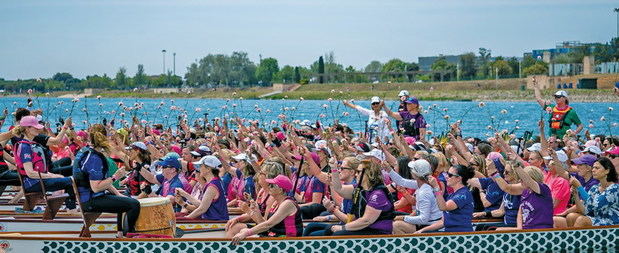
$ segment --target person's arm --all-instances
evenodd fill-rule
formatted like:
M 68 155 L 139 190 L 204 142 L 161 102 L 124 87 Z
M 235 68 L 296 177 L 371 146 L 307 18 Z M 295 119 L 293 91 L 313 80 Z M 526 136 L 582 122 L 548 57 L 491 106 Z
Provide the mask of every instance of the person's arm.
M 219 195 L 218 190 L 214 187 L 216 186 L 209 186 L 206 191 L 202 200 L 199 206 L 188 215 L 184 217 L 190 219 L 194 219 L 200 216 L 207 211 L 210 207 L 210 206 L 214 199 L 216 199 L 219 197 L 223 197 Z
M 537 83 L 535 79 L 533 79 L 534 92 L 537 103 L 542 107 L 542 110 L 547 104 L 547 102 L 542 99 L 541 93 L 537 84 Z
M 154 184 L 161 185 L 161 184 L 157 179 L 149 170 L 148 166 L 143 166 L 140 170 L 139 172 L 149 183 Z
M 458 208 L 458 206 L 456 202 L 452 200 L 445 201 L 444 197 L 443 196 L 443 191 L 438 188 L 438 184 L 436 179 L 434 177 L 430 177 L 429 180 L 429 184 L 432 186 L 436 200 L 439 210 L 444 211 L 450 211 L 454 210 Z
M 396 168 L 397 168 L 398 164 L 397 162 L 397 158 L 390 153 L 387 148 L 385 144 L 381 141 L 378 142 L 382 151 L 385 156 L 385 160 L 391 167 Z M 400 168 L 398 168 L 398 173 L 400 170 Z
M 331 183 L 330 182 L 331 189 L 338 193 L 342 198 L 347 199 L 352 199 L 354 190 L 354 186 L 352 185 L 342 185 L 341 181 L 340 180 L 340 171 L 338 170 L 332 170 Z
M 411 224 L 427 224 L 430 220 L 430 216 L 432 208 L 432 202 L 433 204 L 432 198 L 434 198 L 431 192 L 427 192 L 427 195 L 424 191 L 424 194 L 418 194 L 417 196 L 416 209 L 419 211 L 416 216 L 405 216 L 404 221 Z
M 71 118 L 67 118 L 65 121 L 63 126 L 62 127 L 60 132 L 54 137 L 49 137 L 46 144 L 49 146 L 56 145 L 62 142 L 63 138 L 65 137 L 68 130 L 72 125 L 72 121 Z
M 493 180 L 499 187 L 502 190 L 506 193 L 512 195 L 520 195 L 522 194 L 524 190 L 524 186 L 520 183 L 514 184 L 510 184 L 506 181 L 504 179 L 496 170 L 496 168 L 492 169 L 494 170 L 489 170 L 488 173 L 492 176 L 490 176 Z
M 13 133 L 12 131 L 6 131 L 8 132 L 1 133 L 0 136 L 0 142 L 4 142 L 8 140 L 15 135 Z
M 406 188 L 413 189 L 418 189 L 418 185 L 416 180 L 405 179 L 398 174 L 398 173 L 393 170 L 392 169 L 389 173 L 389 175 L 391 179 L 395 184 Z
M 428 226 L 416 231 L 415 233 L 423 233 L 427 231 L 435 231 L 444 227 L 444 217 L 440 220 Z
M 257 224 L 255 227 L 248 229 L 241 233 L 239 233 L 232 238 L 232 243 L 238 243 L 238 241 L 242 240 L 249 236 L 261 233 L 267 231 L 274 226 L 278 224 L 282 221 L 287 217 L 291 215 L 295 212 L 298 211 L 297 208 L 292 201 L 286 200 L 282 202 L 276 212 L 268 219 L 264 222 Z
M 517 226 L 515 227 L 500 227 L 495 230 L 498 231 L 504 231 L 517 230 L 521 230 L 524 228 L 522 227 L 523 223 L 522 218 L 523 220 L 522 213 L 522 208 L 519 208 L 517 215 Z
M 398 112 L 394 112 L 390 110 L 388 106 L 383 102 L 385 101 L 381 101 L 380 104 L 381 107 L 383 108 L 387 115 L 395 119 L 400 121 L 404 119 L 402 117 Z
M 518 175 L 521 180 L 522 184 L 530 189 L 536 193 L 539 194 L 541 193 L 541 189 L 539 183 L 538 183 L 529 176 L 528 173 L 524 172 L 523 168 L 519 167 L 513 167 L 514 170 Z
M 369 205 L 366 205 L 365 210 L 363 216 L 351 222 L 344 225 L 338 226 L 332 226 L 333 233 L 341 230 L 352 231 L 356 231 L 361 230 L 373 224 L 377 220 L 380 215 L 382 211 L 378 209 L 376 209 Z

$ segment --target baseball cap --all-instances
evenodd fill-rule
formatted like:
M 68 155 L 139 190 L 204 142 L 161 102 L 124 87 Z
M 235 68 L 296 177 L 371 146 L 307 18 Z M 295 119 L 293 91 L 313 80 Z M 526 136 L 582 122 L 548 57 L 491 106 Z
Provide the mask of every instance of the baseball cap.
M 370 150 L 370 148 L 368 144 L 363 142 L 358 143 L 355 147 L 356 149 L 357 150 L 361 152 L 369 152 Z
M 569 159 L 568 155 L 562 150 L 556 152 L 558 160 L 563 163 L 567 162 Z M 552 160 L 552 157 L 550 156 L 544 156 L 543 159 L 548 160 Z
M 593 155 L 587 154 L 574 159 L 572 159 L 572 162 L 577 165 L 585 164 L 590 166 L 594 166 L 593 165 L 597 159 L 598 158 Z
M 534 143 L 534 144 L 527 148 L 527 150 L 532 152 L 539 151 L 542 149 L 541 144 L 542 143 Z
M 266 179 L 265 181 L 270 184 L 274 184 L 281 188 L 285 191 L 289 191 L 292 190 L 293 186 L 291 181 L 290 178 L 289 178 L 284 175 L 279 175 L 272 179 Z
M 383 152 L 381 150 L 377 149 L 373 149 L 369 152 L 368 152 L 362 154 L 368 157 L 374 157 L 380 160 L 380 161 L 384 161 L 385 160 L 385 156 Z
M 591 153 L 597 155 L 601 155 L 603 153 L 599 147 L 597 146 L 589 146 L 587 147 L 582 151 L 585 152 Z
M 36 117 L 32 116 L 25 116 L 20 120 L 19 125 L 23 127 L 33 127 L 37 129 L 42 129 L 45 127 L 41 124 L 40 124 Z
M 136 148 L 146 151 L 147 149 L 146 145 L 142 142 L 135 142 L 131 143 L 130 147 L 126 147 L 126 149 Z
M 411 173 L 420 178 L 424 178 L 426 176 L 431 174 L 432 173 L 431 169 L 431 165 L 427 161 L 423 159 L 419 159 L 419 160 L 412 161 L 408 163 Z
M 405 90 L 401 90 L 398 95 L 400 97 L 404 96 L 408 96 L 410 95 L 409 91 Z
M 377 96 L 373 96 L 371 99 L 371 103 L 378 103 L 380 102 L 380 98 Z
M 248 155 L 244 153 L 241 153 L 235 156 L 232 156 L 232 158 L 238 161 L 242 161 L 241 160 L 248 162 L 250 161 L 250 159 Z
M 566 97 L 568 97 L 568 93 L 567 92 L 563 90 L 561 90 L 557 91 L 554 95 L 555 96 L 560 96 L 568 98 Z
M 208 155 L 203 157 L 197 162 L 192 163 L 197 166 L 204 165 L 211 168 L 219 168 L 221 165 L 222 164 L 220 160 L 216 157 L 212 155 Z
M 159 162 L 158 165 L 165 168 L 166 167 L 170 167 L 174 168 L 178 170 L 181 168 L 181 164 L 177 158 L 173 157 L 166 157 L 166 158 Z
M 201 157 L 212 154 L 211 153 L 211 151 L 209 147 L 205 146 L 200 146 L 194 151 L 190 152 L 193 156 L 200 157 Z
M 411 104 L 419 104 L 419 102 L 417 98 L 413 97 L 411 97 L 407 98 L 405 101 L 404 99 L 404 103 Z

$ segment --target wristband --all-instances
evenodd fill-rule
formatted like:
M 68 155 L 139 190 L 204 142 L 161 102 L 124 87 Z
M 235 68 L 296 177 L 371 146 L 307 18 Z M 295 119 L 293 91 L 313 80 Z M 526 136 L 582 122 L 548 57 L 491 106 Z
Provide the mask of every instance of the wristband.
M 491 176 L 494 178 L 501 178 L 501 175 L 497 172 L 496 172 Z
M 441 196 L 442 194 L 440 191 L 438 192 L 434 192 L 434 195 L 437 196 Z
M 486 217 L 492 217 L 491 211 L 486 211 L 485 213 Z
M 331 171 L 331 173 L 339 172 L 340 171 L 336 168 L 332 168 Z

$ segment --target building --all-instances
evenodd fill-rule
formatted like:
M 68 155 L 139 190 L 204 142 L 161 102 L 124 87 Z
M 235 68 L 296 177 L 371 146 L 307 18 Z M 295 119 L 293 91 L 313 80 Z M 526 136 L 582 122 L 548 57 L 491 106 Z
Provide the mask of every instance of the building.
M 589 48 L 590 52 L 594 52 L 593 51 L 598 43 L 582 43 L 579 41 L 565 41 L 556 44 L 555 48 L 547 49 L 539 49 L 533 50 L 530 54 L 525 52 L 525 56 L 529 55 L 536 59 L 543 59 L 546 53 L 546 57 L 551 56 L 549 60 L 561 54 L 566 54 L 571 52 L 578 48 L 585 46 Z

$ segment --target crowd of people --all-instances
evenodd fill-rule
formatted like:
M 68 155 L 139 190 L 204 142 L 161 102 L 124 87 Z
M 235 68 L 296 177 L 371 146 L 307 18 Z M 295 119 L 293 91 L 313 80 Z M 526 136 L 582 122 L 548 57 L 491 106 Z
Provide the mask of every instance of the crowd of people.
M 118 128 L 111 122 L 92 124 L 87 129 L 76 131 L 69 117 L 57 130 L 45 126 L 41 116 L 45 111 L 19 108 L 13 114 L 16 124 L 0 135 L 0 183 L 19 186 L 27 193 L 44 191 L 70 194 L 64 205 L 68 212 L 76 212 L 78 200 L 83 211 L 118 213 L 119 237 L 135 230 L 135 223 L 140 212 L 138 199 L 158 196 L 168 198 L 173 204 L 177 219 L 226 220 L 226 236 L 237 242 L 251 236 L 265 237 L 393 234 L 444 232 L 468 232 L 478 230 L 507 230 L 619 225 L 619 187 L 617 180 L 619 165 L 619 140 L 616 136 L 590 135 L 578 138 L 582 125 L 575 110 L 569 104 L 567 92 L 559 91 L 554 94 L 555 104 L 544 101 L 536 90 L 541 109 L 550 113 L 548 121 L 539 121 L 539 136 L 528 139 L 500 133 L 484 140 L 465 136 L 458 122 L 452 125 L 444 141 L 429 137 L 419 101 L 407 91 L 401 91 L 399 111 L 391 111 L 379 97 L 371 97 L 371 109 L 363 108 L 350 100 L 342 103 L 368 117 L 366 132 L 355 133 L 344 124 L 294 123 L 283 117 L 276 127 L 265 129 L 258 122 L 237 118 L 216 119 L 201 125 L 191 125 L 180 116 L 177 129 L 165 128 L 161 124 L 147 125 L 134 118 L 131 126 Z M 497 219 L 495 223 L 475 224 L 478 219 Z M 241 210 L 243 214 L 235 217 L 228 215 L 231 209 Z M 126 214 L 128 226 L 122 226 L 121 214 Z M 77 197 L 73 189 L 71 176 L 77 184 Z M 304 227 L 303 220 L 315 221 Z

